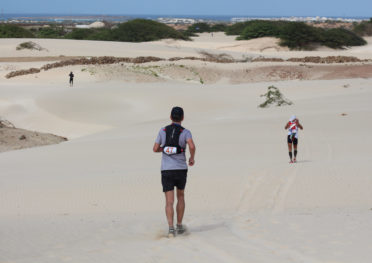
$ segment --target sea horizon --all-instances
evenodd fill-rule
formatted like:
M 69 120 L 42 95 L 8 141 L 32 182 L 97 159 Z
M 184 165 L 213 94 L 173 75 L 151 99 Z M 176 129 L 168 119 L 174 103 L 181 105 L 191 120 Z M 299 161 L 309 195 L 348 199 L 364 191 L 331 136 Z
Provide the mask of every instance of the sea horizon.
M 125 20 L 139 18 L 151 19 L 168 18 L 175 18 L 194 19 L 198 20 L 221 21 L 230 21 L 235 18 L 245 18 L 249 19 L 260 18 L 268 19 L 289 18 L 317 18 L 315 17 L 334 19 L 349 19 L 362 20 L 369 19 L 369 17 L 361 16 L 335 16 L 313 15 L 277 15 L 273 16 L 267 15 L 204 15 L 191 15 L 169 14 L 83 14 L 75 13 L 77 14 L 54 13 L 0 13 L 0 20 L 4 21 L 12 19 L 34 19 L 38 18 L 42 20 L 42 19 L 53 18 L 70 18 L 89 17 L 93 17 L 98 18 L 103 17 L 109 20 Z

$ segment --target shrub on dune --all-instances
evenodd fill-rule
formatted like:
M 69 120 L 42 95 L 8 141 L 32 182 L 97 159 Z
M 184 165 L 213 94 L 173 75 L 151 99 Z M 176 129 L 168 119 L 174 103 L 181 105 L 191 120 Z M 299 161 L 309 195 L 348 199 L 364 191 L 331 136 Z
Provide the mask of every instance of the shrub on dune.
M 224 32 L 226 30 L 227 26 L 226 24 L 220 23 L 219 24 L 215 24 L 211 26 L 211 32 Z
M 278 37 L 279 36 L 281 31 L 280 24 L 279 22 L 271 21 L 264 21 L 256 20 L 254 21 L 250 21 L 244 29 L 241 34 L 237 39 L 240 40 L 247 40 L 262 37 L 270 36 L 274 37 Z
M 369 21 L 362 21 L 361 23 L 357 23 L 354 25 L 353 32 L 360 36 L 372 36 L 372 19 L 371 17 Z
M 273 86 L 269 86 L 266 93 L 261 95 L 262 98 L 263 96 L 266 100 L 257 107 L 264 108 L 266 108 L 272 105 L 279 106 L 287 105 L 291 105 L 294 103 L 292 102 L 284 97 L 284 96 L 277 87 Z
M 354 33 L 348 30 L 341 28 L 333 28 L 335 29 L 324 30 L 322 33 L 322 44 L 328 47 L 333 48 L 341 48 L 353 46 L 358 46 L 365 45 L 366 41 L 362 38 L 358 36 Z
M 112 34 L 113 40 L 119 41 L 136 42 L 152 41 L 169 38 L 176 39 L 181 39 L 185 40 L 189 39 L 181 33 L 174 29 L 162 23 L 150 20 L 140 19 L 135 19 L 119 25 L 118 28 L 112 30 Z
M 250 21 L 246 21 L 248 22 L 239 22 L 229 26 L 226 28 L 225 33 L 227 35 L 240 35 L 246 27 L 247 26 L 249 25 Z
M 311 49 L 312 45 L 319 42 L 319 38 L 320 34 L 318 29 L 301 22 L 291 22 L 293 23 L 288 23 L 281 28 L 280 38 L 281 40 L 280 45 L 289 47 L 291 49 Z
M 32 38 L 35 36 L 30 31 L 25 29 L 21 27 L 16 25 L 6 24 L 0 24 L 0 38 Z
M 189 26 L 186 32 L 195 33 L 212 32 L 211 27 L 210 25 L 204 22 L 199 22 L 201 23 L 196 23 Z
M 220 23 L 211 25 L 207 23 L 203 22 L 199 22 L 201 23 L 196 23 L 192 25 L 189 26 L 184 32 L 184 34 L 190 37 L 191 36 L 197 36 L 196 33 L 200 33 L 209 32 L 207 33 L 214 32 L 223 32 L 226 30 L 227 26 L 226 24 Z
M 65 38 L 70 39 L 84 40 L 89 39 L 89 35 L 90 37 L 94 32 L 94 30 L 92 29 L 74 29 L 74 30 L 66 35 Z
M 66 32 L 63 27 L 52 26 L 48 27 L 42 28 L 36 31 L 35 31 L 34 35 L 35 34 L 37 38 L 53 38 L 57 39 L 58 38 L 62 38 L 66 33 Z
M 132 42 L 138 42 L 153 41 L 167 38 L 188 40 L 188 38 L 180 32 L 162 23 L 150 20 L 140 19 L 136 19 L 120 24 L 117 28 L 111 29 L 106 28 L 94 29 L 75 29 L 64 37 L 70 39 L 87 40 L 115 41 Z
M 323 45 L 332 48 L 341 49 L 347 47 L 365 45 L 366 41 L 351 31 L 341 28 L 327 29 L 317 28 L 302 22 L 269 21 L 256 20 L 254 21 L 250 21 L 245 24 L 245 28 L 237 39 L 240 40 L 246 40 L 268 36 L 280 38 L 280 45 L 289 47 L 290 49 L 307 50 L 311 50 L 316 46 Z

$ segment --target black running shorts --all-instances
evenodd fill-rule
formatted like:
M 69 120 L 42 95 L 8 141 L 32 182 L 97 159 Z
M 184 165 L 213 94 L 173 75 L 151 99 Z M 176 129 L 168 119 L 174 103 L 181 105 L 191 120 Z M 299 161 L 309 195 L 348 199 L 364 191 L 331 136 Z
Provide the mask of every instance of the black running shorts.
M 162 172 L 161 170 L 162 180 L 161 178 L 163 188 L 163 192 L 171 191 L 174 190 L 174 187 L 177 187 L 177 189 L 184 190 L 185 188 L 187 177 L 187 171 L 189 170 L 163 170 Z
M 292 142 L 292 139 L 291 141 L 290 135 L 288 135 L 287 140 L 288 143 L 293 143 L 295 145 L 299 144 L 298 143 L 298 139 L 294 137 Z

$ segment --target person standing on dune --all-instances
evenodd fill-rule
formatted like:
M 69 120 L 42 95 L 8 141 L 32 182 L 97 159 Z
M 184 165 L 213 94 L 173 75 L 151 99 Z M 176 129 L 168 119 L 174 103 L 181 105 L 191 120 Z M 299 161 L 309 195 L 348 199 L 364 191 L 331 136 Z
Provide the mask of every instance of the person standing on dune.
M 163 190 L 165 194 L 166 203 L 165 210 L 169 228 L 168 237 L 173 237 L 177 234 L 182 234 L 185 232 L 185 228 L 182 223 L 185 209 L 185 205 L 184 192 L 186 184 L 188 168 L 186 161 L 186 152 L 187 144 L 189 147 L 190 157 L 188 162 L 189 166 L 194 166 L 195 160 L 194 161 L 196 147 L 193 141 L 191 132 L 181 126 L 181 124 L 184 118 L 184 113 L 182 107 L 173 107 L 170 116 L 172 123 L 160 130 L 153 146 L 153 151 L 157 153 L 162 151 L 161 172 L 161 178 Z M 177 187 L 177 203 L 176 207 L 177 217 L 177 221 L 176 230 L 174 227 L 174 187 Z
M 303 127 L 299 122 L 295 115 L 292 115 L 285 127 L 285 129 L 288 129 L 288 134 L 287 139 L 289 154 L 290 159 L 290 163 L 296 162 L 297 153 L 298 137 L 298 129 L 299 127 L 302 131 L 303 129 Z M 292 145 L 293 143 L 294 153 L 294 157 L 292 154 Z
M 73 72 L 70 72 L 69 77 L 70 77 L 69 82 L 71 88 L 73 86 L 73 82 L 74 76 Z

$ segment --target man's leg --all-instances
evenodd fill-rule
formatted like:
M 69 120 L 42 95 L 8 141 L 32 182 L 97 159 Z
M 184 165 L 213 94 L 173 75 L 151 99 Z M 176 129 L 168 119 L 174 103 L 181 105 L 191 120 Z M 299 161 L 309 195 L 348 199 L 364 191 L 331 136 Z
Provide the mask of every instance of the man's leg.
M 292 160 L 292 143 L 288 143 L 288 149 L 291 162 Z
M 170 191 L 165 192 L 166 203 L 165 210 L 167 219 L 169 226 L 169 227 L 173 227 L 174 208 L 173 209 L 174 201 L 174 190 Z
M 182 223 L 183 218 L 185 209 L 184 191 L 184 190 L 177 189 L 177 204 L 176 208 L 177 214 L 177 225 L 181 225 Z
M 295 144 L 293 145 L 294 149 L 294 161 L 296 161 L 297 151 L 297 144 Z

